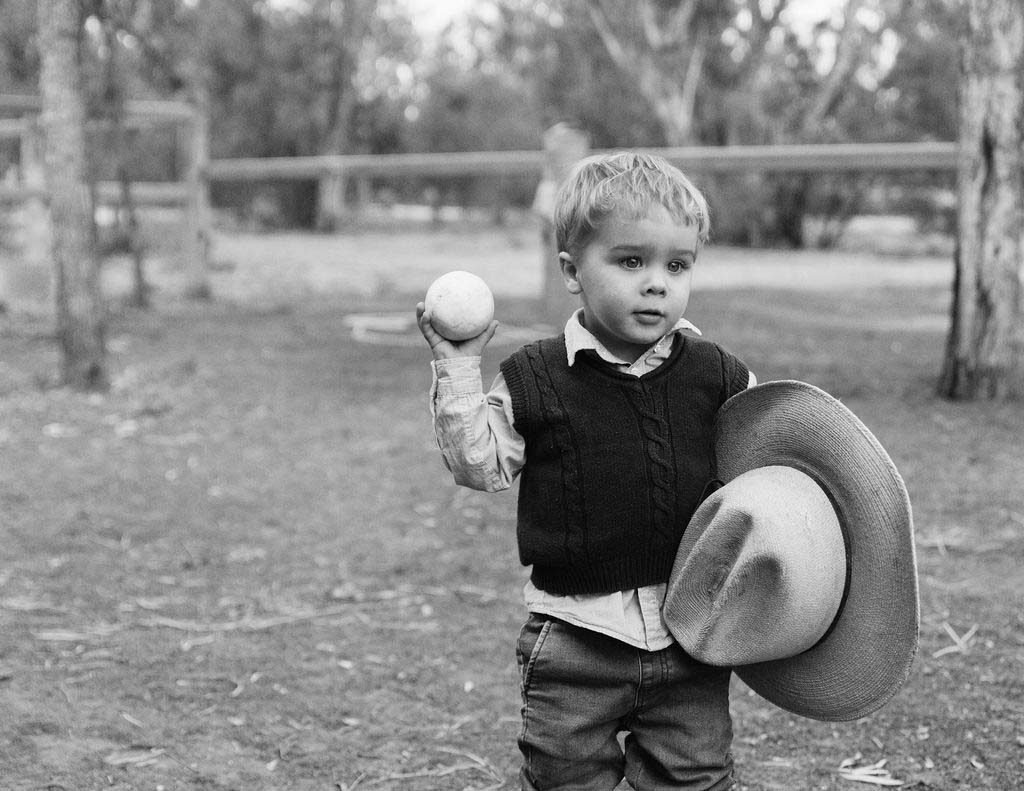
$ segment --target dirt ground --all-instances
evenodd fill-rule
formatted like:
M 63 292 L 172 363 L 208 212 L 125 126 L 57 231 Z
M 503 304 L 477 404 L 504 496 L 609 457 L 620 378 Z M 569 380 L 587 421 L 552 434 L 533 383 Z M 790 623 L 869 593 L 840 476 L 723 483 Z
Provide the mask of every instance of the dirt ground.
M 0 789 L 438 790 L 516 789 L 518 696 L 513 646 L 524 615 L 519 595 L 525 578 L 514 549 L 515 492 L 486 495 L 454 487 L 437 454 L 425 401 L 430 379 L 427 351 L 400 322 L 357 342 L 352 316 L 407 314 L 432 276 L 456 267 L 481 272 L 493 284 L 504 328 L 485 359 L 485 382 L 534 325 L 538 251 L 525 231 L 477 234 L 286 238 L 239 235 L 217 238 L 213 303 L 187 303 L 175 297 L 176 271 L 154 268 L 158 306 L 145 314 L 117 306 L 124 273 L 111 266 L 110 394 L 88 395 L 51 387 L 57 352 L 47 322 L 11 314 L 0 322 Z M 952 266 L 944 259 L 710 249 L 702 260 L 690 316 L 708 334 L 744 358 L 763 380 L 798 377 L 838 396 L 875 432 L 905 477 L 914 507 L 922 605 L 921 647 L 908 685 L 879 713 L 852 723 L 820 723 L 787 714 L 735 682 L 733 698 L 738 776 L 746 791 L 868 788 L 838 771 L 845 760 L 866 780 L 890 780 L 920 791 L 1020 789 L 1024 775 L 1024 456 L 1024 409 L 1019 405 L 956 404 L 934 398 Z

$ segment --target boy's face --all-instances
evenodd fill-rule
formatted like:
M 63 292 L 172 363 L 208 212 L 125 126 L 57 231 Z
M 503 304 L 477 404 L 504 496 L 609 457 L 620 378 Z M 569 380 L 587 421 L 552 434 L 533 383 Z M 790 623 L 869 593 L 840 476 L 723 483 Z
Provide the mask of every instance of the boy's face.
M 682 225 L 661 205 L 653 205 L 643 217 L 637 218 L 612 212 L 597 229 L 593 237 L 576 257 L 562 251 L 559 257 L 567 288 L 572 293 L 580 295 L 583 306 L 583 324 L 612 354 L 632 363 L 670 330 L 684 313 L 688 303 L 698 244 L 698 231 L 695 225 Z

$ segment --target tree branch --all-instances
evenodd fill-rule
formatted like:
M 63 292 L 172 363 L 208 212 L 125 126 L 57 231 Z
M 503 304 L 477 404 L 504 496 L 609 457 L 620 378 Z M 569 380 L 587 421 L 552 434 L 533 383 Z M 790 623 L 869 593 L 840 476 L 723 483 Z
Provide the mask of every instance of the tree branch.
M 696 0 L 689 0 L 677 4 L 674 9 L 667 12 L 667 21 L 663 23 L 659 21 L 657 12 L 651 0 L 642 0 L 640 7 L 642 26 L 647 42 L 654 51 L 684 44 L 689 37 L 691 24 L 696 10 L 697 4 Z
M 658 118 L 671 146 L 691 144 L 692 112 L 706 50 L 703 39 L 691 45 L 688 53 L 682 42 L 674 44 L 671 52 L 662 49 L 663 55 L 673 55 L 673 68 L 669 69 L 655 57 L 656 51 L 646 32 L 634 30 L 635 40 L 626 39 L 618 33 L 604 3 L 597 2 L 587 5 L 589 16 L 613 63 L 636 84 L 638 91 L 647 101 Z M 681 14 L 691 14 L 696 0 L 692 0 L 679 8 Z M 650 8 L 650 0 L 645 0 L 644 8 Z
M 613 29 L 602 4 L 598 3 L 588 3 L 587 8 L 591 19 L 609 55 L 614 63 L 627 74 L 637 75 L 637 71 L 633 65 L 637 52 L 628 53 L 623 44 Z
M 809 134 L 819 127 L 840 97 L 859 59 L 862 28 L 855 18 L 857 13 L 864 4 L 864 0 L 850 0 L 844 15 L 844 24 L 837 44 L 835 62 L 822 87 L 814 99 L 810 109 L 805 115 L 801 126 L 804 134 Z
M 690 58 L 681 93 L 681 111 L 687 118 L 692 118 L 698 88 L 703 70 L 703 64 L 706 51 L 704 39 L 699 39 L 691 49 Z M 687 128 L 692 130 L 692 123 L 687 122 Z

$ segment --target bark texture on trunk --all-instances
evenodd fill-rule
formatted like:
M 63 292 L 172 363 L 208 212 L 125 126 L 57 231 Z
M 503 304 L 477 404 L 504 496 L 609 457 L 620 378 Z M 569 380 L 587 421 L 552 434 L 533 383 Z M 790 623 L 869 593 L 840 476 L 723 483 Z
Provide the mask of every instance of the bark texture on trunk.
M 103 311 L 99 279 L 99 262 L 92 218 L 93 209 L 87 174 L 84 131 L 85 114 L 78 54 L 80 23 L 80 4 L 74 0 L 39 0 L 37 7 L 41 58 L 40 91 L 42 102 L 41 124 L 44 136 L 46 181 L 52 225 L 51 249 L 55 271 L 57 328 L 62 354 L 62 382 L 78 389 L 105 389 L 108 384 L 105 356 Z
M 951 398 L 1001 400 L 1024 397 L 1024 149 L 1024 8 L 1018 0 L 969 0 L 967 11 L 969 33 L 963 51 L 960 135 L 958 241 L 949 333 L 938 393 Z

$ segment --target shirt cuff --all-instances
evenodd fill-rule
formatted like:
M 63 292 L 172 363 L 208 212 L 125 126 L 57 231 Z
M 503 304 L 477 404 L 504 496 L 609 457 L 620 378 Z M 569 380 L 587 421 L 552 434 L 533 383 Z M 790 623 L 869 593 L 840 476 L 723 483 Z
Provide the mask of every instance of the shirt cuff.
M 481 357 L 477 356 L 465 357 L 436 360 L 432 361 L 433 378 L 432 397 L 457 397 L 482 393 L 481 366 Z

